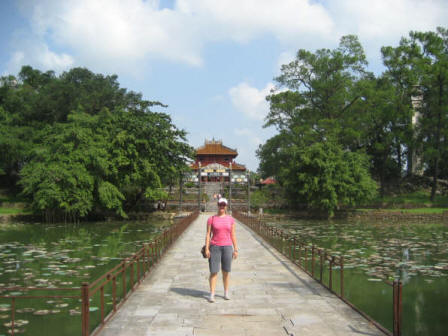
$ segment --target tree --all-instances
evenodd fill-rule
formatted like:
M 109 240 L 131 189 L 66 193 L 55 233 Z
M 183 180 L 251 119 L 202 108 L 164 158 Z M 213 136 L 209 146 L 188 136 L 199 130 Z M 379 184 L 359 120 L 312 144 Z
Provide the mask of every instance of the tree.
M 306 204 L 311 210 L 323 211 L 329 217 L 334 216 L 334 211 L 342 206 L 354 206 L 372 198 L 375 194 L 376 185 L 370 177 L 367 156 L 355 152 L 345 151 L 333 140 L 312 143 L 308 146 L 293 146 L 289 149 L 290 153 L 291 164 L 283 168 L 281 175 L 286 190 L 290 200 L 296 203 Z
M 443 145 L 446 141 L 448 133 L 448 30 L 444 28 L 439 27 L 436 32 L 410 32 L 408 39 L 401 39 L 400 46 L 406 54 L 408 64 L 417 77 L 418 90 L 417 93 L 422 95 L 422 100 L 418 110 L 421 114 L 418 134 L 418 138 L 423 144 L 423 156 L 433 180 L 431 192 L 431 199 L 433 202 L 437 189 L 437 181 L 439 173 L 441 161 L 446 155 L 448 149 Z
M 422 153 L 417 153 L 419 146 L 417 139 L 417 133 L 412 121 L 413 116 L 415 112 L 412 102 L 412 97 L 416 95 L 415 87 L 418 83 L 418 78 L 417 74 L 412 68 L 409 56 L 409 52 L 412 47 L 407 44 L 406 40 L 402 40 L 399 46 L 395 48 L 388 46 L 381 48 L 383 63 L 387 69 L 383 75 L 383 79 L 388 79 L 391 83 L 394 89 L 394 95 L 390 98 L 390 102 L 394 105 L 394 111 L 391 111 L 397 118 L 398 123 L 393 131 L 397 139 L 396 144 L 397 159 L 401 172 L 402 162 L 402 149 L 407 158 L 407 174 L 410 175 L 420 167 L 413 167 L 414 156 Z
M 120 87 L 116 76 L 106 76 L 95 74 L 84 68 L 75 68 L 56 77 L 53 72 L 43 73 L 30 67 L 23 67 L 19 75 L 19 81 L 14 86 L 10 77 L 3 77 L 0 93 L 0 130 L 5 130 L 0 135 L 0 148 L 4 154 L 0 159 L 0 173 L 9 178 L 15 176 L 24 195 L 30 199 L 34 210 L 45 215 L 48 220 L 63 219 L 76 220 L 94 212 L 106 213 L 112 211 L 124 218 L 142 199 L 153 201 L 163 196 L 162 187 L 169 184 L 188 168 L 185 159 L 193 156 L 193 150 L 185 141 L 186 132 L 177 128 L 167 114 L 150 110 L 155 107 L 166 107 L 162 103 L 144 100 L 141 95 Z
M 270 111 L 267 116 L 265 126 L 275 126 L 278 130 L 297 128 L 304 130 L 313 129 L 316 133 L 331 135 L 344 141 L 344 145 L 351 146 L 358 136 L 356 127 L 351 128 L 348 133 L 347 125 L 350 125 L 351 109 L 356 101 L 361 98 L 354 88 L 356 80 L 366 75 L 365 69 L 367 62 L 363 49 L 356 36 L 349 35 L 341 38 L 339 47 L 333 50 L 325 49 L 318 50 L 314 53 L 301 49 L 298 52 L 295 60 L 281 67 L 281 75 L 275 79 L 280 86 L 288 90 L 275 93 L 266 98 L 270 103 Z M 348 137 L 349 132 L 353 135 Z
M 323 211 L 330 217 L 340 205 L 353 205 L 372 196 L 375 191 L 375 185 L 369 174 L 367 157 L 364 153 L 355 151 L 363 149 L 366 121 L 359 113 L 364 98 L 360 91 L 360 81 L 370 81 L 372 76 L 365 69 L 367 62 L 361 45 L 356 36 L 351 35 L 342 37 L 339 47 L 333 50 L 321 49 L 314 53 L 300 49 L 295 60 L 281 67 L 281 75 L 275 79 L 282 89 L 266 97 L 270 104 L 270 111 L 266 118 L 265 127 L 275 126 L 279 133 L 261 146 L 257 152 L 260 159 L 260 173 L 265 176 L 274 175 L 287 192 L 293 206 L 305 203 L 310 209 Z

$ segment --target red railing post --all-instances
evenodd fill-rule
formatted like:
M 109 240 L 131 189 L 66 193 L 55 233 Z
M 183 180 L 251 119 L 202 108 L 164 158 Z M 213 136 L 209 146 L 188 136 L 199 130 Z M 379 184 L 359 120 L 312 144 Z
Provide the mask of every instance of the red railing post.
M 131 293 L 134 289 L 134 260 L 131 260 L 130 265 L 130 285 Z
M 112 293 L 113 305 L 113 309 L 114 311 L 118 310 L 116 308 L 116 278 L 114 275 L 112 285 Z
M 122 280 L 123 297 L 124 300 L 126 297 L 127 292 L 126 283 L 126 261 L 123 262 Z
M 332 284 L 333 280 L 332 275 L 332 271 L 334 260 L 334 256 L 331 256 L 330 260 L 329 261 L 329 288 L 331 292 L 332 290 Z
M 308 263 L 308 259 L 307 255 L 308 253 L 308 249 L 305 245 L 304 250 L 304 270 L 307 271 Z
M 101 323 L 104 324 L 105 311 L 104 302 L 104 286 L 101 286 L 100 289 L 100 303 L 101 319 Z
M 342 255 L 340 258 L 340 295 L 343 299 L 344 295 L 344 258 Z
M 140 276 L 141 278 L 140 265 L 140 252 L 139 255 L 138 255 L 136 260 L 137 266 L 137 282 L 139 285 L 141 281 Z
M 81 288 L 82 308 L 82 336 L 89 336 L 89 283 L 85 282 L 83 282 Z
M 320 283 L 322 283 L 323 279 L 323 261 L 324 257 L 322 253 L 322 250 L 319 250 L 320 260 Z
M 293 240 L 293 251 L 292 260 L 295 265 L 296 262 L 295 261 L 296 245 L 296 238 L 294 235 Z
M 402 282 L 398 280 L 394 280 L 393 285 L 393 335 L 396 336 L 401 336 L 402 304 Z
M 11 335 L 14 335 L 15 333 L 14 328 L 15 330 L 15 298 L 13 297 L 11 301 Z
M 311 273 L 311 274 L 314 279 L 314 275 L 315 261 L 315 247 L 313 243 L 312 248 L 312 258 Z

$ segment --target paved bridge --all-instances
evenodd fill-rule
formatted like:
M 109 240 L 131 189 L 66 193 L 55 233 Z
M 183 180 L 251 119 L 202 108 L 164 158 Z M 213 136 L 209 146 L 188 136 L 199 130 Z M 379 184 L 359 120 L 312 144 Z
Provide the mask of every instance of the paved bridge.
M 320 336 L 333 335 L 384 335 L 370 323 L 270 246 L 244 225 L 237 223 L 236 230 L 239 248 L 239 258 L 232 264 L 231 284 L 230 288 L 231 300 L 226 302 L 223 298 L 222 281 L 218 280 L 215 303 L 209 303 L 206 298 L 208 291 L 208 262 L 198 253 L 205 239 L 206 218 L 212 213 L 200 215 L 166 253 L 160 262 L 101 332 L 99 336 L 147 336 L 151 335 L 164 336 L 225 336 L 316 335 Z

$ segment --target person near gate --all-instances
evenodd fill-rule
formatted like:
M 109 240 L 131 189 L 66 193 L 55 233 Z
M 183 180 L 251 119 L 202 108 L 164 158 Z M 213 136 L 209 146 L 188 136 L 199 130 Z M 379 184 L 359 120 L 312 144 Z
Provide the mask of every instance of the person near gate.
M 235 231 L 235 221 L 233 217 L 227 214 L 227 200 L 224 198 L 218 198 L 218 210 L 217 214 L 210 217 L 207 221 L 207 226 L 205 246 L 205 251 L 206 255 L 209 260 L 209 266 L 210 274 L 209 278 L 210 294 L 208 298 L 210 302 L 215 302 L 215 291 L 218 273 L 221 268 L 222 272 L 224 289 L 224 299 L 230 300 L 229 291 L 229 285 L 232 259 L 236 259 L 238 255 L 237 241 Z

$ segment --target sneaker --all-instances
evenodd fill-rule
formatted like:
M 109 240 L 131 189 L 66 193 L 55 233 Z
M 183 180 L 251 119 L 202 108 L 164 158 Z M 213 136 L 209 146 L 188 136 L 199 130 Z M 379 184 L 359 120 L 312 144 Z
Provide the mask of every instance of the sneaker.
M 225 300 L 230 300 L 230 298 L 228 294 L 225 294 L 224 297 Z
M 215 298 L 214 295 L 210 295 L 208 298 L 208 301 L 211 303 L 215 302 Z

